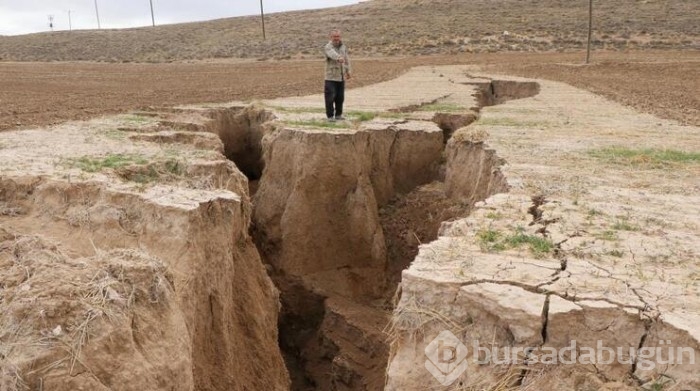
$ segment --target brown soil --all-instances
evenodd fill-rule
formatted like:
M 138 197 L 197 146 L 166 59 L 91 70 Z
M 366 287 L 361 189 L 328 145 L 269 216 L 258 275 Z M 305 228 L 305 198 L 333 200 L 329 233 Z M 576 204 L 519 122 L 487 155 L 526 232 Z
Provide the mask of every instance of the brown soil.
M 468 215 L 470 207 L 468 203 L 451 199 L 445 195 L 444 182 L 436 182 L 417 188 L 405 195 L 398 195 L 386 206 L 380 210 L 380 216 L 387 245 L 388 260 L 386 274 L 388 280 L 387 299 L 392 299 L 401 278 L 401 271 L 407 268 L 418 253 L 418 245 L 425 243 L 429 243 L 437 238 L 439 228 L 442 222 L 448 221 Z
M 41 126 L 137 109 L 146 106 L 170 106 L 180 104 L 250 100 L 317 93 L 321 89 L 322 61 L 281 61 L 277 62 L 248 62 L 145 64 L 48 63 L 0 63 L 0 130 Z M 556 54 L 520 54 L 510 53 L 478 55 L 432 56 L 403 58 L 357 59 L 355 66 L 356 77 L 349 84 L 349 88 L 372 84 L 395 77 L 413 66 L 456 63 L 482 65 L 488 70 L 561 81 L 596 92 L 646 112 L 696 125 L 700 124 L 700 102 L 696 92 L 700 89 L 700 52 L 687 51 L 623 52 L 594 53 L 594 64 L 581 66 L 584 53 Z

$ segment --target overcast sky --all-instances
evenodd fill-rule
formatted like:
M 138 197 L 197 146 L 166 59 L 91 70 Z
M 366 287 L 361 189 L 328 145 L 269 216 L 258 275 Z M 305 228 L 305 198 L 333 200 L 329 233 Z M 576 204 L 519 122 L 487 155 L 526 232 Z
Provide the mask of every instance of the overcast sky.
M 4 0 L 0 0 L 0 35 L 14 35 L 50 31 L 49 22 L 49 15 L 53 16 L 53 30 L 69 30 L 69 19 L 71 29 L 98 29 L 95 1 L 99 15 L 100 27 L 104 29 L 148 26 L 152 25 L 150 5 L 152 1 L 156 25 L 215 19 L 256 14 L 260 14 L 260 0 Z M 269 13 L 294 10 L 333 7 L 358 3 L 358 0 L 263 0 L 264 13 Z

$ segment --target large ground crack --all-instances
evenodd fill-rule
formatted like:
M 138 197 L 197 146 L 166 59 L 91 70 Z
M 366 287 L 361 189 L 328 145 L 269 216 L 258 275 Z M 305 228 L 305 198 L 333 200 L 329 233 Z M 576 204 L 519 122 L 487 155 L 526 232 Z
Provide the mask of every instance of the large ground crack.
M 424 109 L 450 97 L 450 92 L 432 101 L 393 110 L 407 115 L 406 119 L 393 121 L 386 129 L 367 132 L 360 129 L 345 133 L 307 131 L 277 123 L 273 112 L 257 106 L 219 112 L 210 130 L 222 137 L 226 155 L 238 165 L 250 180 L 254 204 L 252 234 L 270 274 L 281 292 L 280 342 L 296 389 L 374 389 L 382 386 L 388 351 L 377 321 L 386 322 L 402 272 L 416 256 L 419 245 L 436 239 L 441 222 L 467 216 L 474 202 L 508 189 L 497 167 L 504 163 L 481 143 L 454 144 L 450 155 L 476 162 L 479 172 L 461 174 L 466 184 L 469 175 L 479 175 L 475 185 L 448 192 L 441 166 L 452 158 L 441 156 L 454 131 L 477 121 L 477 113 L 435 113 L 430 124 L 421 117 L 411 121 L 411 112 Z M 363 347 L 362 340 L 371 341 L 368 346 L 384 346 L 383 350 Z M 426 131 L 414 130 L 421 123 L 425 123 Z

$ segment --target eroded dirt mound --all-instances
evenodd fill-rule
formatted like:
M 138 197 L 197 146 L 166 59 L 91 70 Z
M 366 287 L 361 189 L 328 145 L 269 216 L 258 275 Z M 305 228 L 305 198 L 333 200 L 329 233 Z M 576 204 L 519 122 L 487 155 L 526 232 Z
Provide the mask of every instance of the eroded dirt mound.
M 268 276 L 248 232 L 252 209 L 247 194 L 247 179 L 222 155 L 223 147 L 207 110 L 165 110 L 113 118 L 47 131 L 11 133 L 9 148 L 3 150 L 0 195 L 0 223 L 7 234 L 2 261 L 12 267 L 0 271 L 13 286 L 0 286 L 4 304 L 10 305 L 3 325 L 13 327 L 38 317 L 23 339 L 7 345 L 13 350 L 12 375 L 26 383 L 16 382 L 20 390 L 47 381 L 96 389 L 121 389 L 168 388 L 185 390 L 266 388 L 285 389 L 290 381 L 277 342 L 278 293 Z M 40 238 L 38 250 L 25 252 L 8 238 Z M 44 334 L 61 347 L 46 352 L 38 348 L 31 338 Z M 27 303 L 52 315 L 22 314 Z M 64 365 L 66 360 L 59 352 L 67 352 L 69 366 Z M 158 267 L 144 261 L 158 259 Z M 124 259 L 122 254 L 142 254 Z M 29 302 L 13 299 L 33 297 Z
M 44 389 L 67 390 L 81 389 L 106 390 L 147 389 L 151 388 L 187 390 L 193 389 L 192 354 L 185 317 L 176 302 L 172 276 L 162 261 L 137 250 L 113 250 L 90 257 L 70 257 L 62 247 L 39 236 L 17 235 L 0 229 L 0 267 L 4 271 L 0 292 L 0 384 L 3 390 Z

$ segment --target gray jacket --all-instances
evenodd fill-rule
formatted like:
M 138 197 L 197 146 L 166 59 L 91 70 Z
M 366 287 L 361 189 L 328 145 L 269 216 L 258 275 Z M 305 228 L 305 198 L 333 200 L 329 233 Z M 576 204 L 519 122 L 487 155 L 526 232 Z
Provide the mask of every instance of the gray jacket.
M 341 42 L 340 47 L 335 47 L 331 40 L 324 46 L 324 52 L 326 59 L 325 80 L 336 81 L 344 81 L 346 76 L 351 74 L 351 63 L 347 51 L 347 47 Z M 340 64 L 337 60 L 344 57 L 345 61 L 345 64 Z

